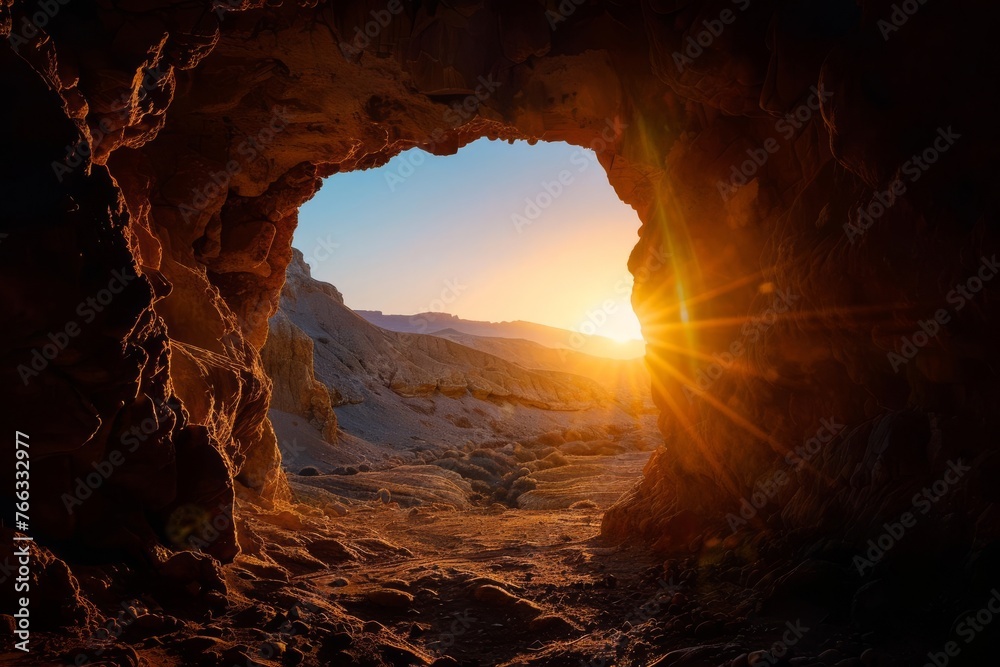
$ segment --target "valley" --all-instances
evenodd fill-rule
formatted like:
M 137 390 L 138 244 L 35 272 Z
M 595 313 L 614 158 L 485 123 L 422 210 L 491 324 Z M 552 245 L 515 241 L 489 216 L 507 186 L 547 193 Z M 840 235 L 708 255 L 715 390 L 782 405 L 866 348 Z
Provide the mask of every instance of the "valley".
M 306 487 L 329 493 L 347 503 L 382 498 L 408 508 L 443 502 L 462 509 L 499 503 L 511 508 L 538 509 L 567 508 L 578 503 L 605 509 L 636 481 L 647 458 L 660 441 L 643 358 L 606 359 L 521 339 L 471 335 L 450 328 L 431 334 L 391 331 L 375 326 L 346 307 L 336 287 L 313 279 L 299 252 L 295 251 L 278 312 L 272 319 L 270 337 L 261 355 L 275 388 L 270 415 L 292 489 L 303 494 Z M 485 323 L 478 323 L 478 331 L 490 332 Z

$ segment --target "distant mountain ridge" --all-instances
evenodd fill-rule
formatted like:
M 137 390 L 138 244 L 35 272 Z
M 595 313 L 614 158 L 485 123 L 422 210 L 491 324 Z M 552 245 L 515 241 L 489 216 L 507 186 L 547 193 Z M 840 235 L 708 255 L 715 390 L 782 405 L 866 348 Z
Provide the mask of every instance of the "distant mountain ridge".
M 622 342 L 598 335 L 586 335 L 555 327 L 524 321 L 495 322 L 468 320 L 447 313 L 429 312 L 407 315 L 385 314 L 381 311 L 355 310 L 357 314 L 369 322 L 384 329 L 404 333 L 418 333 L 436 335 L 450 331 L 460 334 L 491 338 L 522 339 L 555 349 L 567 349 L 593 356 L 615 359 L 634 359 L 645 355 L 645 343 L 639 340 Z
M 436 335 L 390 331 L 374 325 L 346 307 L 339 291 L 332 285 L 313 279 L 300 251 L 293 249 L 279 308 L 269 322 L 269 335 L 260 357 L 272 382 L 271 421 L 286 467 L 294 471 L 312 465 L 324 469 L 359 461 L 375 464 L 392 456 L 411 461 L 422 451 L 442 451 L 468 445 L 492 447 L 498 443 L 525 442 L 551 432 L 610 432 L 655 442 L 656 413 L 649 393 L 650 382 L 643 359 L 620 360 L 594 357 L 571 350 L 556 349 L 523 339 L 481 337 L 441 328 Z

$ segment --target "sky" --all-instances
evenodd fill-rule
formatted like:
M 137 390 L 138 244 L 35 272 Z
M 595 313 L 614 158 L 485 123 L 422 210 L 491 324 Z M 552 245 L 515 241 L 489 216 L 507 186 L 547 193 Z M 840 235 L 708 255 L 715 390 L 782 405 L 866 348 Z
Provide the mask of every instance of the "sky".
M 302 207 L 293 245 L 302 251 L 314 277 L 337 286 L 349 308 L 407 315 L 425 311 L 445 312 L 467 319 L 493 321 L 525 320 L 619 340 L 641 339 L 639 324 L 629 304 L 632 279 L 625 266 L 641 225 L 634 211 L 618 199 L 592 152 L 563 143 L 492 142 L 482 138 L 451 156 L 432 156 L 416 148 L 399 155 L 381 168 L 335 175 L 327 179 L 317 195 Z

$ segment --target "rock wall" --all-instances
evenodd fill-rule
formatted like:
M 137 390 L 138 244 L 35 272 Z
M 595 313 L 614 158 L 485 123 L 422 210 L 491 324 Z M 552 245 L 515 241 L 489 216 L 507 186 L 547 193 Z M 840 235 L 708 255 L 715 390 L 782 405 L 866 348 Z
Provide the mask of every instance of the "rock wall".
M 2 89 L 12 93 L 2 118 L 2 306 L 12 324 L 3 331 L 3 394 L 14 428 L 31 434 L 37 464 L 33 534 L 56 551 L 165 562 L 177 513 L 230 513 L 235 493 L 262 505 L 282 501 L 287 492 L 266 411 L 271 389 L 260 356 L 288 264 L 297 209 L 331 174 L 379 165 L 413 145 L 444 155 L 479 137 L 569 142 L 593 148 L 617 193 L 644 221 L 629 267 L 638 280 L 632 301 L 643 323 L 665 441 L 635 490 L 606 515 L 609 536 L 648 539 L 669 551 L 729 533 L 727 516 L 778 470 L 794 476 L 748 523 L 746 535 L 803 529 L 860 537 L 959 457 L 974 469 L 948 521 L 981 541 L 997 523 L 980 517 L 996 494 L 987 484 L 995 465 L 997 318 L 991 283 L 960 303 L 948 293 L 974 276 L 995 246 L 995 65 L 984 8 L 970 1 L 926 4 L 900 17 L 889 0 L 801 3 L 745 0 L 584 2 L 296 2 L 164 3 L 67 3 L 41 19 L 33 2 L 0 5 Z M 143 424 L 152 429 L 73 514 L 60 501 Z M 942 308 L 950 321 L 901 363 L 889 360 Z M 814 456 L 784 459 L 820 430 L 825 418 L 844 425 Z M 230 559 L 238 545 L 232 521 L 208 552 Z
M 333 398 L 327 387 L 314 376 L 314 343 L 312 338 L 292 322 L 285 313 L 279 310 L 270 320 L 267 341 L 261 352 L 264 368 L 272 382 L 270 407 L 301 417 L 320 430 L 323 439 L 332 444 L 337 443 L 337 418 L 333 408 Z M 289 283 L 302 281 L 310 277 L 308 265 L 304 263 L 301 252 L 293 249 L 295 256 L 289 267 L 289 274 L 284 291 L 285 297 L 294 292 Z M 330 289 L 329 294 L 342 304 L 344 299 L 333 287 L 325 283 L 314 283 Z

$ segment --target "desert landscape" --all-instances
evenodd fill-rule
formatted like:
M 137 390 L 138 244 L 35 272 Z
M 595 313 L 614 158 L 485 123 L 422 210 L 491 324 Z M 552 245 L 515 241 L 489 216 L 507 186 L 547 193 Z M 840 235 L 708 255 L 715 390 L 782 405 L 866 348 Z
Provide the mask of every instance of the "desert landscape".
M 637 479 L 646 460 L 661 439 L 656 426 L 656 414 L 642 357 L 624 360 L 602 359 L 567 349 L 548 348 L 524 339 L 469 336 L 449 328 L 430 334 L 392 332 L 374 326 L 347 308 L 335 286 L 313 280 L 300 252 L 295 251 L 262 359 L 274 386 L 270 415 L 292 490 L 304 483 L 349 499 L 393 501 L 406 508 L 442 502 L 460 508 L 498 504 L 521 509 L 564 509 L 578 502 L 605 509 Z

